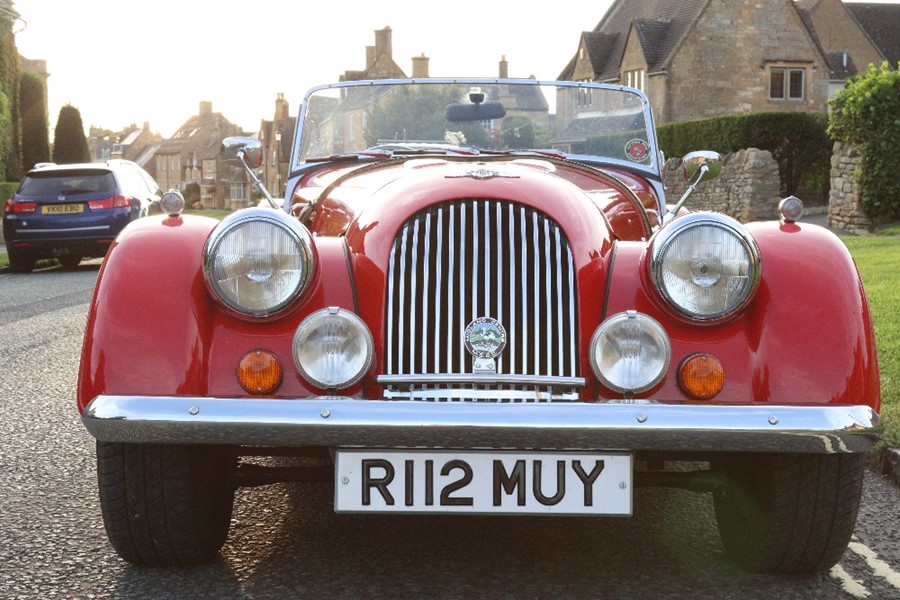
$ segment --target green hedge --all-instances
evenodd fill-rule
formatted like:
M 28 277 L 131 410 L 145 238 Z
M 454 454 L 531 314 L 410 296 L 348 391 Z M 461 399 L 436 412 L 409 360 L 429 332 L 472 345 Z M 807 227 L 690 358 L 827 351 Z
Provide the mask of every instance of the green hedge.
M 877 222 L 885 222 L 900 218 L 900 182 L 897 177 L 900 172 L 900 154 L 897 150 L 900 135 L 900 71 L 893 69 L 885 62 L 879 67 L 870 64 L 867 71 L 851 78 L 845 88 L 831 99 L 831 119 L 829 132 L 837 139 L 855 144 L 861 148 L 862 159 L 855 176 L 861 188 L 860 201 L 867 215 Z
M 830 182 L 830 161 L 833 149 L 833 141 L 827 133 L 828 118 L 826 114 L 794 112 L 765 112 L 738 116 L 720 117 L 660 126 L 657 131 L 660 146 L 667 157 L 678 157 L 695 150 L 712 150 L 725 154 L 748 148 L 756 148 L 769 151 L 779 164 L 782 194 L 796 194 L 810 204 L 827 204 Z
M 0 182 L 0 214 L 1 216 L 5 208 L 6 201 L 11 198 L 19 184 L 18 182 Z

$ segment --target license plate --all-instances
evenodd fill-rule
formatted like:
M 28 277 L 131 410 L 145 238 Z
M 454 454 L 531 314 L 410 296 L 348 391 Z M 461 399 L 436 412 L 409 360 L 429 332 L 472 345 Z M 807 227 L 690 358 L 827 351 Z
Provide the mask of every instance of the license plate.
M 377 512 L 581 515 L 585 514 L 630 516 L 632 512 L 632 455 L 625 453 L 598 453 L 490 451 L 441 451 L 338 450 L 336 454 L 335 512 Z
M 83 213 L 83 204 L 56 204 L 54 205 L 44 205 L 42 208 L 42 214 L 58 214 Z

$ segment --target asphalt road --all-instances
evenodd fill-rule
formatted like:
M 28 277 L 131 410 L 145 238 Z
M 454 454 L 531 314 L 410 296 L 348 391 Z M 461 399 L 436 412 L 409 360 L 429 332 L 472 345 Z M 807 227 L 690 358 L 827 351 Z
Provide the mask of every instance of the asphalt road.
M 88 300 L 97 272 L 96 264 L 70 272 L 54 268 L 27 275 L 0 274 L 0 356 L 5 374 L 0 381 L 0 599 L 13 598 L 224 598 L 246 599 L 291 598 L 706 598 L 883 599 L 900 597 L 900 493 L 888 480 L 873 472 L 866 476 L 864 500 L 854 541 L 835 570 L 808 579 L 748 575 L 727 563 L 715 528 L 711 502 L 706 494 L 640 488 L 635 495 L 634 517 L 627 519 L 518 518 L 336 515 L 331 508 L 332 490 L 330 484 L 284 484 L 238 491 L 231 534 L 218 561 L 208 566 L 186 569 L 150 569 L 131 567 L 116 557 L 106 541 L 97 500 L 93 441 L 80 424 L 74 398 L 78 358 Z

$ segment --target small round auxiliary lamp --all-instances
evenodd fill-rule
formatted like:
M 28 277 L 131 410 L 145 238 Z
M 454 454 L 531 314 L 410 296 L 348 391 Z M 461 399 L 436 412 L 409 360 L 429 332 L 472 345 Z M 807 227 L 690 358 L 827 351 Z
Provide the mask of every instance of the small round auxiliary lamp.
M 170 217 L 176 217 L 180 216 L 185 206 L 185 201 L 183 196 L 178 190 L 171 189 L 162 195 L 160 202 L 160 206 L 163 212 Z
M 802 201 L 798 198 L 792 195 L 781 200 L 778 207 L 780 218 L 784 223 L 793 223 L 801 219 L 804 213 L 804 206 Z

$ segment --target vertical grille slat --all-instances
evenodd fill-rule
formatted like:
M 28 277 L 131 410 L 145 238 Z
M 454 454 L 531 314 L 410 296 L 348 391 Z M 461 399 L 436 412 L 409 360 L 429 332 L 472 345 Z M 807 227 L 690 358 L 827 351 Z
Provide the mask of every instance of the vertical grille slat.
M 560 227 L 544 214 L 523 205 L 489 199 L 467 199 L 442 204 L 416 214 L 400 229 L 392 247 L 388 268 L 384 376 L 426 381 L 437 376 L 473 374 L 473 356 L 465 349 L 465 329 L 476 317 L 496 318 L 507 331 L 507 346 L 496 359 L 497 375 L 507 383 L 445 383 L 432 385 L 434 399 L 466 399 L 461 389 L 472 389 L 472 399 L 486 400 L 495 389 L 498 401 L 514 401 L 520 391 L 523 399 L 577 397 L 572 381 L 577 378 L 578 364 L 576 298 L 574 262 L 569 243 Z M 428 384 L 389 384 L 385 390 L 399 396 L 414 389 L 417 398 L 427 391 Z M 536 377 L 544 386 L 537 390 L 519 381 Z

